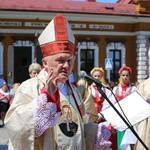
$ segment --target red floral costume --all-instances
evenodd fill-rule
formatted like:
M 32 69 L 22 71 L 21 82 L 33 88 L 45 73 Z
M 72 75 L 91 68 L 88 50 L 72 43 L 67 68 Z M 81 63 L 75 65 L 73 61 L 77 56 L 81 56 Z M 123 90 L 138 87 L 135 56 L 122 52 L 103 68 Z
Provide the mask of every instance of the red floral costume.
M 92 82 L 91 88 L 95 89 L 92 91 L 92 95 L 94 100 L 94 102 L 97 112 L 100 112 L 103 106 L 104 99 L 99 92 L 97 87 L 94 82 L 93 84 Z M 105 89 L 102 90 L 105 92 Z

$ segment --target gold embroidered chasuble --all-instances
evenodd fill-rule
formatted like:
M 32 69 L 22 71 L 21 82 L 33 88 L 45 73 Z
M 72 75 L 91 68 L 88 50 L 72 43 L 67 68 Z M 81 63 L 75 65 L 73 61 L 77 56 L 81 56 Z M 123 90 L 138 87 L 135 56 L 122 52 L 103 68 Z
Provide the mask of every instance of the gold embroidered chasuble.
M 26 81 L 22 83 L 18 90 L 13 102 L 10 108 L 7 113 L 5 120 L 6 127 L 10 138 L 9 141 L 9 150 L 55 150 L 67 148 L 68 149 L 74 148 L 75 149 L 89 150 L 93 150 L 96 138 L 97 129 L 97 125 L 92 123 L 88 124 L 84 123 L 80 116 L 80 114 L 71 94 L 70 99 L 70 103 L 68 97 L 63 95 L 60 92 L 61 106 L 62 110 L 62 114 L 56 126 L 47 129 L 40 137 L 36 137 L 35 132 L 35 125 L 33 116 L 32 103 L 33 99 L 37 98 L 41 91 L 45 83 L 45 78 L 44 68 L 40 73 L 37 78 L 33 78 Z M 74 94 L 77 98 L 77 102 L 80 108 L 83 107 L 83 103 L 79 93 L 76 91 L 75 87 L 71 86 Z M 72 134 L 68 136 L 63 129 L 64 125 L 67 129 L 66 117 L 65 110 L 68 114 L 67 115 L 70 126 L 69 131 L 72 130 Z M 83 116 L 84 119 L 84 113 Z
M 150 147 L 150 117 L 147 118 L 139 123 L 137 125 L 137 132 L 139 136 L 149 149 Z M 150 78 L 146 80 L 138 85 L 137 90 L 141 95 L 141 96 L 146 97 L 150 92 Z M 135 149 L 138 150 L 145 150 L 145 149 L 142 144 L 138 141 L 137 141 Z

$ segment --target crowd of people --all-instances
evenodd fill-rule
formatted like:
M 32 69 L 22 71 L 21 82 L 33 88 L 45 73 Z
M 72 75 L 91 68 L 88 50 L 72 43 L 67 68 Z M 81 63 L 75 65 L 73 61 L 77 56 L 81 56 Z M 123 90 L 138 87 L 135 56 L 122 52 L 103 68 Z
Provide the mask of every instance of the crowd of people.
M 110 105 L 102 93 L 104 93 L 113 105 L 121 101 L 133 92 L 138 91 L 149 104 L 150 102 L 149 84 L 150 79 L 148 79 L 144 82 L 140 84 L 138 82 L 132 83 L 129 81 L 132 74 L 132 70 L 129 66 L 125 65 L 120 68 L 118 72 L 119 76 L 118 83 L 111 81 L 108 83 L 105 79 L 105 73 L 102 67 L 96 67 L 91 70 L 90 75 L 97 80 L 101 81 L 105 86 L 101 86 L 100 90 L 96 83 L 90 82 L 84 78 L 78 78 L 75 84 L 73 69 L 75 60 L 74 51 L 74 37 L 68 22 L 65 17 L 60 14 L 57 14 L 48 25 L 41 34 L 38 39 L 43 56 L 42 63 L 42 68 L 39 64 L 34 63 L 29 66 L 29 73 L 30 79 L 26 80 L 21 83 L 14 83 L 10 91 L 6 82 L 2 86 L 0 90 L 0 116 L 3 122 L 3 127 L 5 125 L 9 135 L 9 150 L 25 150 L 29 149 L 38 150 L 58 149 L 63 150 L 75 149 L 90 150 L 142 150 L 144 149 L 130 129 L 125 129 L 121 132 L 115 129 L 112 123 L 108 121 L 102 113 L 111 106 Z M 149 130 L 150 119 L 148 118 L 133 127 L 140 135 L 143 141 L 150 147 L 149 136 Z M 144 132 L 140 130 L 144 128 Z

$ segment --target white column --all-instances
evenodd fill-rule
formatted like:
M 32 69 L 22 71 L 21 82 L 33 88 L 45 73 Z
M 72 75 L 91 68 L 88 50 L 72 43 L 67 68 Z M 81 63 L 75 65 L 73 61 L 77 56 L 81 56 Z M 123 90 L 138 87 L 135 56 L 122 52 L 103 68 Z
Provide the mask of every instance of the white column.
M 4 66 L 3 61 L 3 56 L 4 58 L 3 53 L 4 49 L 3 48 L 3 44 L 4 43 L 0 42 L 0 75 L 3 75 L 3 64 Z
M 147 52 L 146 44 L 147 42 L 146 37 L 147 36 L 143 35 L 139 34 L 141 35 L 137 35 L 137 41 L 136 39 L 137 46 L 137 50 L 136 48 L 137 54 L 137 80 L 139 83 L 145 80 L 145 79 L 148 75 L 148 74 L 147 59 L 148 61 Z

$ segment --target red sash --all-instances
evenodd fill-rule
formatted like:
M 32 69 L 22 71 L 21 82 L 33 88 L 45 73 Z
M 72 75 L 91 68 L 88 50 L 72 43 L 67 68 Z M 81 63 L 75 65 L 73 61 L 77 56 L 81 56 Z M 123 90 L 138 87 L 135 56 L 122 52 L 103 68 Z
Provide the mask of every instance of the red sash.
M 10 101 L 11 100 L 6 97 L 8 96 L 5 97 L 9 104 Z M 5 95 L 0 92 L 0 96 L 5 96 Z

